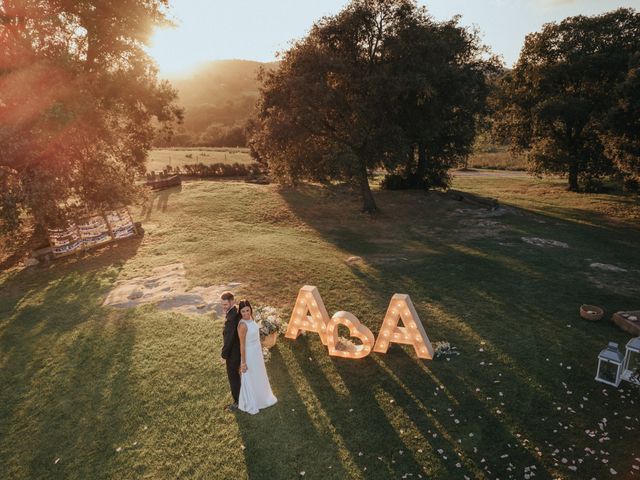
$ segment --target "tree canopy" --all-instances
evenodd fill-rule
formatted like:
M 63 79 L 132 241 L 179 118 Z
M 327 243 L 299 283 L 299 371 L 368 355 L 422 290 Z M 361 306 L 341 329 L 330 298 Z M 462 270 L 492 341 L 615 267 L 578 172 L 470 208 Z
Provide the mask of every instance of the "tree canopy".
M 567 175 L 570 189 L 576 191 L 583 186 L 587 188 L 600 178 L 621 169 L 627 172 L 638 172 L 638 56 L 640 52 L 640 15 L 633 10 L 624 8 L 601 15 L 569 17 L 561 22 L 546 24 L 541 31 L 528 35 L 516 66 L 501 81 L 501 107 L 497 118 L 498 131 L 511 142 L 513 150 L 527 153 L 534 171 L 540 173 L 558 173 Z
M 174 102 L 176 95 L 170 84 L 157 80 L 157 69 L 143 48 L 155 25 L 164 24 L 167 0 L 46 0 L 4 0 L 0 5 L 0 229 L 7 231 L 16 227 L 25 214 L 31 214 L 39 225 L 53 225 L 64 222 L 67 216 L 79 208 L 90 210 L 130 203 L 137 197 L 136 176 L 144 172 L 146 155 L 157 126 L 169 131 L 172 124 L 182 117 Z
M 337 15 L 323 18 L 314 25 L 307 36 L 294 44 L 284 55 L 278 69 L 264 74 L 257 114 L 250 124 L 250 146 L 255 157 L 268 164 L 271 172 L 277 177 L 295 182 L 302 179 L 321 180 L 337 179 L 351 181 L 359 186 L 365 212 L 373 212 L 377 208 L 369 187 L 369 177 L 375 170 L 400 171 L 405 175 L 417 175 L 422 179 L 436 171 L 440 181 L 447 168 L 428 168 L 427 161 L 439 166 L 467 152 L 474 137 L 474 115 L 484 106 L 485 76 L 496 60 L 482 60 L 483 51 L 475 34 L 456 25 L 457 19 L 443 23 L 436 22 L 412 0 L 354 0 Z M 417 145 L 422 149 L 424 161 L 415 170 L 412 166 Z

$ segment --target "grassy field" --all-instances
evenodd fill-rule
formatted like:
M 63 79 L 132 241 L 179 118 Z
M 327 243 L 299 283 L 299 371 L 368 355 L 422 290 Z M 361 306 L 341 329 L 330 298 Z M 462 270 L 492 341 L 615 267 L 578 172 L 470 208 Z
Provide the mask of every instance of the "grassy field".
M 148 171 L 161 171 L 168 165 L 174 167 L 197 163 L 209 164 L 214 163 L 232 163 L 249 164 L 255 161 L 250 157 L 248 149 L 242 148 L 193 148 L 154 149 L 150 152 L 147 167 Z M 507 170 L 526 170 L 527 166 L 523 158 L 513 157 L 507 150 L 502 151 L 477 153 L 470 156 L 468 167 L 473 168 Z
M 249 478 L 253 479 L 532 478 L 637 478 L 640 464 L 638 391 L 625 384 L 618 390 L 594 382 L 597 354 L 610 340 L 625 344 L 629 336 L 607 321 L 586 323 L 577 314 L 580 303 L 600 304 L 609 312 L 640 307 L 640 205 L 628 196 L 569 194 L 561 181 L 464 176 L 456 177 L 454 187 L 476 196 L 497 198 L 509 209 L 494 218 L 474 204 L 419 192 L 375 192 L 382 214 L 373 219 L 358 213 L 360 201 L 343 188 L 304 186 L 296 190 L 234 182 L 185 182 L 182 188 L 158 192 L 149 205 L 135 212 L 145 227 L 145 237 L 109 247 L 104 252 L 42 268 L 5 272 L 0 278 L 0 474 L 3 479 Z M 176 261 L 183 261 L 193 286 L 242 281 L 239 292 L 257 303 L 278 306 L 286 317 L 302 284 L 317 285 L 330 314 L 338 310 L 350 310 L 377 335 L 389 298 L 397 292 L 410 294 L 432 341 L 449 341 L 461 354 L 448 360 L 418 361 L 411 349 L 395 346 L 386 355 L 372 354 L 360 362 L 331 358 L 315 334 L 292 341 L 281 337 L 267 366 L 278 404 L 254 417 L 222 411 L 230 397 L 223 366 L 216 362 L 221 345 L 221 319 L 160 312 L 149 306 L 123 311 L 100 306 L 116 279 L 135 277 Z M 539 237 L 567 242 L 568 248 L 537 248 L 523 242 L 520 237 Z M 594 270 L 592 261 L 627 268 L 626 274 Z M 349 264 L 344 259 L 361 255 L 362 261 Z
M 240 148 L 173 148 L 169 149 L 155 149 L 150 151 L 147 166 L 147 171 L 162 171 L 166 166 L 179 167 L 188 164 L 201 163 L 205 164 L 222 163 L 231 163 L 249 164 L 255 162 L 248 153 L 248 149 Z
M 473 154 L 469 158 L 468 167 L 471 168 L 495 169 L 504 170 L 527 170 L 527 165 L 526 160 L 522 157 L 514 156 L 506 149 L 500 149 L 499 151 L 491 152 L 481 152 Z

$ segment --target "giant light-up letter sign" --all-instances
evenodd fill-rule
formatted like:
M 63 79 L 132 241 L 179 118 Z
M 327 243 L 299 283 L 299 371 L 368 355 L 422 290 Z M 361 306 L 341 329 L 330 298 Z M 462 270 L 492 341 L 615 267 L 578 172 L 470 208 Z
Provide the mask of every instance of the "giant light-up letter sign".
M 339 311 L 334 314 L 327 326 L 327 337 L 329 354 L 335 356 L 340 356 L 348 358 L 362 358 L 367 356 L 371 351 L 374 341 L 374 337 L 371 331 L 365 326 L 351 313 L 344 311 Z M 362 345 L 349 345 L 346 350 L 338 350 L 335 348 L 338 342 L 338 325 L 341 324 L 348 327 L 351 337 L 355 337 L 361 339 Z
M 412 345 L 414 348 L 418 357 L 425 359 L 433 359 L 433 349 L 427 335 L 409 296 L 405 294 L 395 294 L 392 298 L 386 314 L 377 340 L 374 349 L 375 352 L 382 353 L 386 353 L 388 349 L 389 343 L 398 343 Z M 398 322 L 401 318 L 405 327 L 399 327 Z
M 313 286 L 305 286 L 300 289 L 291 317 L 285 337 L 296 340 L 301 330 L 318 333 L 323 344 L 327 346 L 330 355 L 356 359 L 368 356 L 372 350 L 379 353 L 386 353 L 390 344 L 395 343 L 412 345 L 418 357 L 424 359 L 433 359 L 433 349 L 425 330 L 409 296 L 405 294 L 395 294 L 392 298 L 376 342 L 372 332 L 365 326 L 351 313 L 343 311 L 336 312 L 330 320 L 317 288 Z M 350 336 L 361 339 L 362 345 L 347 345 L 345 350 L 338 350 L 338 325 L 343 325 L 349 328 Z M 401 319 L 405 327 L 397 326 Z
M 285 337 L 296 340 L 301 330 L 318 333 L 323 344 L 327 345 L 326 333 L 327 325 L 330 320 L 327 312 L 318 290 L 315 286 L 305 286 L 300 289 L 291 317 Z

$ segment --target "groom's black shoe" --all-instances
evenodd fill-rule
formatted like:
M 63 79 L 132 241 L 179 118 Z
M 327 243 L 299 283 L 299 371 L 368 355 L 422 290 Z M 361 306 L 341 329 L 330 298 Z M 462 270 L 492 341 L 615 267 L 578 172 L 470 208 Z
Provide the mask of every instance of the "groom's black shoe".
M 226 408 L 227 411 L 232 412 L 237 411 L 238 409 L 238 404 L 236 403 L 230 403 Z

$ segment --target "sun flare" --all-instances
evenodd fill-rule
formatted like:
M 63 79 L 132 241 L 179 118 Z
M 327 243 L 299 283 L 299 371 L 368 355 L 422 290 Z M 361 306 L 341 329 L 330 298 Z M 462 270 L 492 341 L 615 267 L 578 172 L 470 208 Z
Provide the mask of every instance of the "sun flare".
M 171 76 L 184 75 L 201 63 L 211 59 L 210 54 L 206 49 L 194 47 L 195 45 L 202 44 L 202 40 L 195 35 L 191 34 L 187 28 L 181 25 L 176 26 L 160 28 L 156 30 L 151 40 L 148 51 L 151 56 L 157 63 L 162 75 Z

